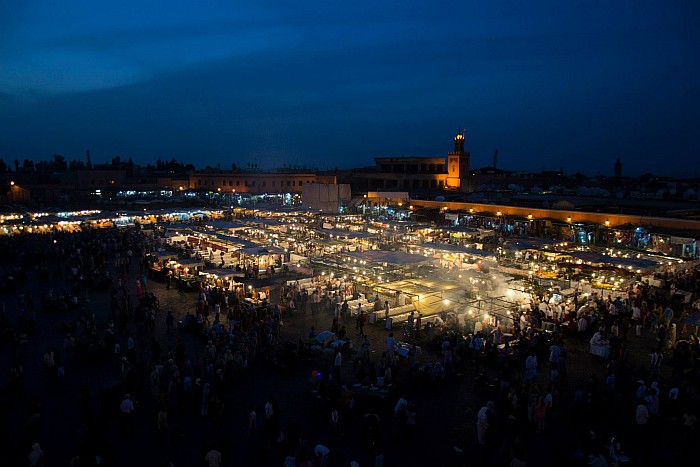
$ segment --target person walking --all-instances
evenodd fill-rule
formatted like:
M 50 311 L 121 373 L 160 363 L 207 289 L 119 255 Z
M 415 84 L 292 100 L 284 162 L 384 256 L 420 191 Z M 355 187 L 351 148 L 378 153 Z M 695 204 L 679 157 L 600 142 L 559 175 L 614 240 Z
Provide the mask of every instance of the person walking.
M 361 337 L 365 337 L 364 330 L 364 326 L 367 320 L 366 315 L 362 312 L 360 312 L 358 319 L 359 333 Z
M 44 467 L 44 454 L 39 444 L 35 442 L 31 445 L 31 450 L 28 456 L 28 463 L 29 467 Z
M 248 433 L 250 437 L 254 434 L 257 427 L 257 414 L 255 411 L 253 406 L 250 406 L 249 409 L 250 411 L 248 415 Z
M 538 364 L 536 355 L 533 350 L 527 358 L 525 362 L 526 379 L 531 382 L 536 378 L 537 374 L 537 368 Z M 558 362 L 558 357 L 557 360 Z
M 343 358 L 342 353 L 339 348 L 336 352 L 334 361 L 333 376 L 334 381 L 337 385 L 341 385 L 341 370 Z
M 174 322 L 174 316 L 172 313 L 172 311 L 168 310 L 168 312 L 166 316 L 166 326 L 167 334 L 170 335 L 172 334 Z
M 490 414 L 493 412 L 494 404 L 491 400 L 479 410 L 477 417 L 477 440 L 480 445 L 486 445 L 487 441 L 487 430 L 489 426 L 489 422 Z
M 133 412 L 135 409 L 134 403 L 132 402 L 130 394 L 126 393 L 124 397 L 124 400 L 121 402 L 120 407 L 121 429 L 123 434 L 130 434 L 132 430 L 133 422 L 132 423 Z

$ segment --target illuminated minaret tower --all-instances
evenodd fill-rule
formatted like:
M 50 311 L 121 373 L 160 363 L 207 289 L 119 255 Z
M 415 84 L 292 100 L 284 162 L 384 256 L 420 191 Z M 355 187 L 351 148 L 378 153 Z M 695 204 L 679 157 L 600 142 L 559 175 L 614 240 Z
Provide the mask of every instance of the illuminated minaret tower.
M 454 151 L 448 152 L 447 161 L 448 174 L 447 183 L 447 187 L 461 191 L 466 191 L 468 182 L 469 166 L 470 153 L 464 151 L 465 136 L 463 131 L 459 131 L 454 138 Z

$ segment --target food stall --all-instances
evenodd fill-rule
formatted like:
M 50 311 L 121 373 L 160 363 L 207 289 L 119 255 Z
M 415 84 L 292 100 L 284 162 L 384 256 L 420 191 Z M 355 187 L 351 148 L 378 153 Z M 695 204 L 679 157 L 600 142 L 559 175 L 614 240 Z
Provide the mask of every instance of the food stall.
M 173 271 L 173 282 L 178 290 L 184 290 L 188 291 L 199 290 L 199 271 L 204 268 L 204 263 L 202 260 L 195 258 L 191 258 L 187 259 L 181 259 L 176 262 L 173 261 L 170 266 Z

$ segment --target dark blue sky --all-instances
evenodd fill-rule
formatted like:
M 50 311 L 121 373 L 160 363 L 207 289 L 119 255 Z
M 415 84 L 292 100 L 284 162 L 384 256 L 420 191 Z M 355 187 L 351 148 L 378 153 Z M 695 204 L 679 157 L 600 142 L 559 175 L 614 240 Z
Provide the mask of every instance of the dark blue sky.
M 15 159 L 46 159 L 58 152 L 68 159 L 83 158 L 88 147 L 96 163 L 119 156 L 143 163 L 173 157 L 199 166 L 257 163 L 265 169 L 286 164 L 323 168 L 373 165 L 372 156 L 445 155 L 457 128 L 466 127 L 473 168 L 490 164 L 494 147 L 499 149 L 499 167 L 518 170 L 564 169 L 568 172 L 611 174 L 615 157 L 622 158 L 624 174 L 651 172 L 674 175 L 692 174 L 700 168 L 698 149 L 700 45 L 700 4 L 695 1 L 444 1 L 249 1 L 155 2 L 128 0 L 108 3 L 82 0 L 66 2 L 28 0 L 0 3 L 0 156 L 9 162 Z

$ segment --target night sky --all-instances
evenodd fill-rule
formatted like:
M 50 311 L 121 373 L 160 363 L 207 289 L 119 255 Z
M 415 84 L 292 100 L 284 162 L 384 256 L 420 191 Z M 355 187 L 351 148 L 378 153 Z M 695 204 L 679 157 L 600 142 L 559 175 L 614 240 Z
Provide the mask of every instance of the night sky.
M 174 157 L 196 167 L 256 163 L 263 169 L 288 165 L 333 169 L 372 165 L 374 156 L 445 156 L 458 128 L 467 128 L 467 149 L 472 152 L 472 168 L 491 164 L 493 149 L 499 148 L 499 168 L 518 170 L 564 169 L 567 173 L 612 174 L 614 158 L 621 157 L 624 174 L 693 175 L 700 167 L 698 149 L 700 42 L 700 4 L 696 1 L 412 1 L 247 1 L 155 2 L 127 0 L 118 2 L 25 0 L 0 2 L 0 155 L 10 166 L 13 159 L 48 159 L 56 152 L 70 159 L 82 158 L 89 147 L 94 163 L 104 162 L 116 155 L 144 164 Z

